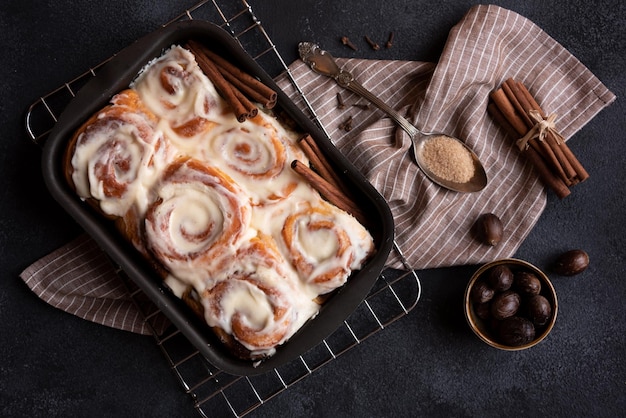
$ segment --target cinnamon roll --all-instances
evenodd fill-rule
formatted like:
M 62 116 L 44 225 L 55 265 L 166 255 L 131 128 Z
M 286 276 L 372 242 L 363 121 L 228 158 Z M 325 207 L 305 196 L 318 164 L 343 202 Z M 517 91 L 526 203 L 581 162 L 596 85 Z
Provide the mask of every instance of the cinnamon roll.
M 233 256 L 239 243 L 243 239 L 249 228 L 250 208 L 247 199 L 239 187 L 227 176 L 218 169 L 204 164 L 194 159 L 184 158 L 171 164 L 165 171 L 162 178 L 156 188 L 157 200 L 148 208 L 145 218 L 145 231 L 146 245 L 156 259 L 160 261 L 171 274 L 192 284 L 200 291 L 206 278 L 211 276 L 211 268 L 224 257 Z
M 230 335 L 237 343 L 249 350 L 248 356 L 255 358 L 273 353 L 276 347 L 284 342 L 301 326 L 302 322 L 314 315 L 319 307 L 308 296 L 297 290 L 297 279 L 269 236 L 260 236 L 252 239 L 240 248 L 230 267 L 225 278 L 203 292 L 201 298 L 207 323 L 218 330 L 218 334 L 232 347 L 234 343 L 227 340 Z
M 192 53 L 179 46 L 175 46 L 144 69 L 131 85 L 154 113 L 162 120 L 163 128 L 171 139 L 184 150 L 198 145 L 192 140 L 219 124 L 225 113 L 224 105 L 220 96 L 198 66 Z
M 141 217 L 150 199 L 150 189 L 158 177 L 160 170 L 164 167 L 171 156 L 171 150 L 164 138 L 156 129 L 157 119 L 143 104 L 135 91 L 128 89 L 112 97 L 111 104 L 93 116 L 75 133 L 68 146 L 66 157 L 66 177 L 81 198 L 96 202 L 95 206 L 110 217 L 122 217 L 136 204 Z
M 294 267 L 306 282 L 310 286 L 319 294 L 325 294 L 343 285 L 353 270 L 360 268 L 363 263 L 372 253 L 374 249 L 372 238 L 364 227 L 359 224 L 353 217 L 337 209 L 333 206 L 321 202 L 316 206 L 309 206 L 288 216 L 285 221 L 281 234 L 289 257 Z
M 207 135 L 206 144 L 202 151 L 204 158 L 209 161 L 219 161 L 220 167 L 248 190 L 253 204 L 257 205 L 275 202 L 286 198 L 296 189 L 299 179 L 291 170 L 287 169 L 286 162 L 298 157 L 302 158 L 300 153 L 293 145 L 288 137 L 288 133 L 270 121 L 268 115 L 260 114 L 255 117 L 242 123 L 228 124 L 212 131 Z

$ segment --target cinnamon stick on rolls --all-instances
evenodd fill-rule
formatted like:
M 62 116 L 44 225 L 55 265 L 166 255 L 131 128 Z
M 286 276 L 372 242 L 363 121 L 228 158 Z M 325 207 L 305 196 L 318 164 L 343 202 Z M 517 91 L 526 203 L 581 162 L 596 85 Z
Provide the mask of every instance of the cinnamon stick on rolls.
M 254 106 L 253 102 L 259 103 L 267 109 L 271 109 L 276 105 L 277 93 L 258 80 L 231 63 L 194 39 L 187 42 L 188 49 L 193 52 L 201 68 L 216 86 L 225 99 L 234 110 L 238 120 L 242 122 L 246 119 L 256 116 L 258 109 Z
M 211 60 L 216 66 L 218 70 L 232 85 L 238 89 L 248 97 L 260 104 L 267 109 L 271 109 L 276 105 L 277 97 L 277 93 L 257 79 L 242 70 L 208 48 L 198 42 L 189 40 L 190 49 L 196 54 L 200 54 L 203 60 L 206 59 Z
M 361 221 L 361 223 L 367 223 L 367 217 L 353 201 L 340 190 L 331 183 L 310 168 L 299 160 L 293 160 L 291 164 L 292 169 L 299 174 L 315 189 L 330 202 L 334 205 L 345 211 Z

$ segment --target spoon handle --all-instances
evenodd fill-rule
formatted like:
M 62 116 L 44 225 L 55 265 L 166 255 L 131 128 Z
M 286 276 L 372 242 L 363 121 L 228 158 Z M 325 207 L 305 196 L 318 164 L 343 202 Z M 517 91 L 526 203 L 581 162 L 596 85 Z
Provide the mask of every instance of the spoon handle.
M 372 103 L 394 120 L 401 128 L 407 132 L 412 139 L 416 137 L 420 132 L 417 128 L 395 110 L 356 81 L 351 73 L 342 69 L 335 79 L 337 83 L 341 86 L 359 95 Z

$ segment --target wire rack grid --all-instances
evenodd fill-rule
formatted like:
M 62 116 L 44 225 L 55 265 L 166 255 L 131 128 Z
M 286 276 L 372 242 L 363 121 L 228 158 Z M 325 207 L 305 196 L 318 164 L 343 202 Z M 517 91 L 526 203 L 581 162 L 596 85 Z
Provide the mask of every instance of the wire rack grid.
M 246 377 L 229 375 L 210 364 L 174 326 L 162 334 L 152 332 L 156 342 L 185 392 L 191 396 L 195 410 L 202 416 L 214 416 L 219 415 L 239 417 L 244 416 L 338 357 L 407 314 L 415 307 L 421 295 L 421 284 L 416 272 L 407 262 L 398 245 L 394 242 L 394 250 L 403 262 L 406 270 L 384 270 L 373 288 L 354 313 L 350 315 L 334 333 L 308 352 L 287 364 L 264 374 Z M 312 120 L 324 129 L 311 106 L 292 76 L 286 63 L 246 0 L 207 0 L 198 3 L 168 22 L 164 26 L 180 20 L 197 19 L 213 22 L 229 32 L 252 57 L 271 75 L 286 75 L 310 114 Z M 36 100 L 27 110 L 25 129 L 30 139 L 37 144 L 43 144 L 64 108 L 84 84 L 97 75 L 98 70 L 109 60 L 105 61 Z M 118 275 L 128 288 L 135 303 L 142 313 L 148 326 L 154 331 L 154 325 L 162 313 L 132 281 L 118 268 Z

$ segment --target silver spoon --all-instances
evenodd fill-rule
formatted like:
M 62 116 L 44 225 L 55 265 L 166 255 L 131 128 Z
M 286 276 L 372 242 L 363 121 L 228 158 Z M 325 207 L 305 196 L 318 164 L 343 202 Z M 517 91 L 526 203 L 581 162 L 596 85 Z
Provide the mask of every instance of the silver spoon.
M 331 54 L 321 49 L 317 44 L 310 42 L 300 42 L 299 47 L 299 54 L 302 60 L 310 66 L 314 72 L 333 78 L 341 86 L 353 92 L 370 101 L 395 121 L 410 137 L 412 141 L 414 154 L 417 164 L 427 177 L 435 183 L 448 189 L 459 192 L 476 192 L 482 190 L 487 185 L 487 177 L 483 166 L 474 152 L 458 139 L 445 134 L 437 133 L 426 133 L 419 130 L 401 115 L 357 82 L 351 73 L 339 68 Z M 456 182 L 437 174 L 430 169 L 428 162 L 424 156 L 424 148 L 429 140 L 442 136 L 447 137 L 461 145 L 469 153 L 473 166 L 473 175 L 467 182 Z

